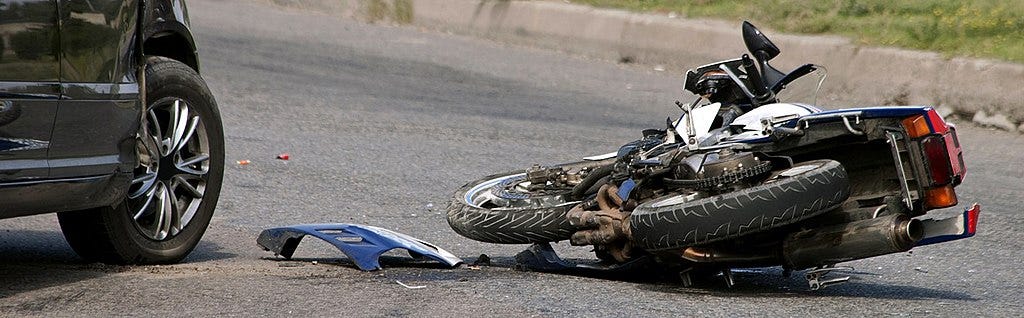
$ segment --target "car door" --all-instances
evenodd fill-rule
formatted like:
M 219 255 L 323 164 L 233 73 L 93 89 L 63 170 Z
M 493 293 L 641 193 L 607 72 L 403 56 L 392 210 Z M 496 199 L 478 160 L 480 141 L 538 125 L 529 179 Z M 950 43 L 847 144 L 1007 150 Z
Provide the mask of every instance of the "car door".
M 0 182 L 45 178 L 49 176 L 47 157 L 51 142 L 51 134 L 60 96 L 56 0 L 0 0 Z
M 138 2 L 131 0 L 57 0 L 60 25 L 60 78 L 62 89 L 62 101 L 56 117 L 50 152 L 50 176 L 56 178 L 101 175 L 130 171 L 133 166 L 135 133 L 139 126 L 140 113 L 139 92 L 136 77 L 135 45 L 138 8 Z

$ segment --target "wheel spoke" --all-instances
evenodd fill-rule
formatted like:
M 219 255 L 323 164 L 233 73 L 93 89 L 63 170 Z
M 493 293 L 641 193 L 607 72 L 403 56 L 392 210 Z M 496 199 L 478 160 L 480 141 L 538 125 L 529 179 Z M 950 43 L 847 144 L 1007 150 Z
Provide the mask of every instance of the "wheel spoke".
M 192 168 L 192 166 L 201 163 L 208 161 L 211 157 L 207 154 L 198 154 L 193 157 L 186 160 L 182 160 L 178 163 L 176 165 L 178 169 L 184 172 L 195 175 L 204 175 L 208 172 L 205 166 L 201 166 L 197 169 Z
M 167 237 L 176 234 L 180 226 L 182 215 L 182 209 L 187 207 L 178 201 L 175 190 L 169 191 L 169 208 L 166 215 L 167 219 L 165 225 L 164 232 Z
M 161 152 L 158 146 L 159 142 L 155 136 L 150 133 L 146 133 L 145 137 L 141 139 L 141 143 L 147 155 L 150 162 L 158 160 L 161 156 Z
M 139 221 L 140 218 L 145 215 L 155 197 L 157 197 L 156 193 L 160 187 L 158 182 L 157 185 L 150 188 L 145 194 L 146 198 L 143 204 L 136 212 L 133 216 L 134 221 Z
M 146 128 L 149 134 L 150 139 L 157 145 L 161 145 L 163 141 L 164 130 L 156 113 L 156 110 L 151 108 L 148 112 L 148 124 L 153 126 Z M 162 153 L 162 148 L 161 151 L 156 153 Z
M 162 239 L 166 237 L 171 221 L 172 215 L 174 212 L 173 195 L 170 190 L 165 186 L 163 186 L 159 197 L 160 203 L 158 207 L 157 223 L 155 227 L 155 239 Z
M 147 125 L 143 125 L 137 135 L 136 146 L 136 150 L 139 166 L 150 170 L 158 159 L 159 161 L 159 151 L 154 149 L 156 147 L 153 142 L 152 136 L 147 127 Z
M 188 204 L 183 204 L 176 199 L 172 197 L 172 212 L 169 217 L 170 217 L 167 232 L 169 236 L 176 235 L 182 228 L 183 216 L 185 212 L 184 210 L 188 208 Z
M 175 100 L 171 108 L 172 109 L 171 116 L 168 124 L 170 125 L 168 132 L 171 134 L 165 141 L 165 148 L 164 156 L 168 156 L 179 148 L 179 144 L 181 143 L 187 128 L 187 126 L 189 119 L 189 112 L 187 106 L 183 105 L 179 100 Z
M 195 135 L 196 130 L 199 124 L 200 119 L 197 115 L 189 120 L 183 135 L 176 145 L 174 151 L 180 151 Z
M 147 183 L 157 178 L 157 174 L 155 173 L 147 173 L 133 179 L 131 184 L 143 183 Z
M 194 198 L 203 198 L 203 192 L 199 190 L 194 186 L 190 183 L 188 179 L 192 179 L 198 181 L 202 181 L 198 177 L 191 175 L 180 174 L 173 177 L 172 185 L 175 190 L 180 188 L 183 189 Z
M 128 195 L 128 199 L 134 199 L 144 194 L 146 194 L 152 190 L 154 182 L 157 178 L 157 174 L 150 172 L 135 177 L 131 182 L 131 187 L 129 188 L 135 187 L 138 183 L 138 189 Z

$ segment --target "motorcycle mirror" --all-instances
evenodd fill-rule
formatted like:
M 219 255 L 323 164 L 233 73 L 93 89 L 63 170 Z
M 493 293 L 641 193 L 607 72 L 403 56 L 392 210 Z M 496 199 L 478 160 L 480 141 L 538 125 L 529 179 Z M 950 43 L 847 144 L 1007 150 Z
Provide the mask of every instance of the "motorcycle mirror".
M 742 34 L 746 46 L 760 65 L 761 76 L 767 88 L 772 88 L 785 77 L 785 74 L 771 66 L 771 65 L 767 62 L 780 54 L 780 49 L 772 42 L 764 34 L 748 21 L 744 21 L 742 27 Z
M 766 61 L 770 60 L 780 54 L 779 48 L 773 43 L 760 31 L 752 24 L 748 21 L 744 21 L 742 27 L 742 35 L 747 49 L 757 58 Z

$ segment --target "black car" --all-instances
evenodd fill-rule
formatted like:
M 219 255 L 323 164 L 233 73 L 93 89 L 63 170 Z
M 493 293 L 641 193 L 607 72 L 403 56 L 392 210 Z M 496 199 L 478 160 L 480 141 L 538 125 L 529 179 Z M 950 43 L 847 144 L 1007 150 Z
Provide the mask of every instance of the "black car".
M 199 63 L 183 0 L 0 0 L 0 218 L 57 212 L 62 231 L 72 248 L 86 260 L 127 264 L 170 263 L 182 260 L 197 244 L 209 224 L 218 199 L 223 173 L 223 133 L 219 112 L 212 94 L 199 74 Z

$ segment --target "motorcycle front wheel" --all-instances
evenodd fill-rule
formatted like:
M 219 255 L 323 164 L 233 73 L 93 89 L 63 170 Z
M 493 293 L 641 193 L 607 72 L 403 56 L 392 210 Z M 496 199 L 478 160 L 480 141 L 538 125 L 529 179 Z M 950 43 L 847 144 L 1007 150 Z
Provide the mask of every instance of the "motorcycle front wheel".
M 567 240 L 577 229 L 571 225 L 566 217 L 567 211 L 580 202 L 573 199 L 572 189 L 530 191 L 525 169 L 488 176 L 468 183 L 454 193 L 447 209 L 447 221 L 454 231 L 461 235 L 474 240 L 491 243 L 510 244 L 523 244 Z M 586 161 L 561 165 L 559 166 L 576 168 L 585 167 L 591 169 L 606 165 L 608 162 Z

